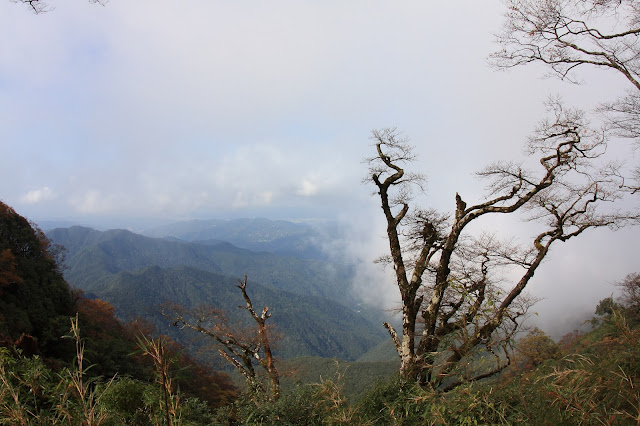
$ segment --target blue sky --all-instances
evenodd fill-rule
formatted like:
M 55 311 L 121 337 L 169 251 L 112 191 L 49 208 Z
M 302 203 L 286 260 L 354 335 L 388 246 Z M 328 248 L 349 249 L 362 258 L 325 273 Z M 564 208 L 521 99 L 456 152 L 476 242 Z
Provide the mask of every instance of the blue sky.
M 267 2 L 178 1 L 170 0 L 111 1 L 103 7 L 84 0 L 49 1 L 55 10 L 36 16 L 23 5 L 4 0 L 0 2 L 0 199 L 33 220 L 72 218 L 86 222 L 105 217 L 138 217 L 171 220 L 214 217 L 331 218 L 354 222 L 353 256 L 368 261 L 384 251 L 384 231 L 377 202 L 360 182 L 367 168 L 360 161 L 371 152 L 369 133 L 374 128 L 397 126 L 415 143 L 421 169 L 429 178 L 428 198 L 431 205 L 450 211 L 456 191 L 472 202 L 482 196 L 482 185 L 473 179 L 473 173 L 494 159 L 520 159 L 522 143 L 542 116 L 546 97 L 560 93 L 569 104 L 590 108 L 620 92 L 626 83 L 613 74 L 584 71 L 585 85 L 574 86 L 542 77 L 543 70 L 535 66 L 504 72 L 493 71 L 486 58 L 496 48 L 493 34 L 499 31 L 505 6 L 497 1 L 424 2 L 278 0 Z M 537 290 L 545 298 L 556 290 L 559 279 L 567 289 L 556 308 L 578 292 L 582 295 L 575 303 L 586 309 L 612 289 L 602 284 L 636 271 L 634 251 L 637 231 L 621 233 L 594 232 L 579 243 L 559 246 L 538 279 Z

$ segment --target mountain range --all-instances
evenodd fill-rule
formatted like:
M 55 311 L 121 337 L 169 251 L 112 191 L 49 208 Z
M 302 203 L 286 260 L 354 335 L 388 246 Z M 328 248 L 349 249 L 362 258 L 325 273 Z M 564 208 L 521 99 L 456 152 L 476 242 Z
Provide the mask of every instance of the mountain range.
M 313 224 L 302 222 L 293 222 L 282 220 L 270 220 L 262 218 L 224 220 L 217 219 L 207 220 L 194 220 L 178 222 L 166 225 L 158 226 L 142 231 L 142 235 L 153 237 L 166 238 L 171 237 L 186 241 L 208 243 L 219 241 L 226 241 L 238 247 L 260 252 L 267 252 L 275 254 L 305 259 L 328 259 L 328 254 L 323 248 L 323 242 L 330 237 L 334 238 L 339 231 L 338 224 L 331 222 L 318 222 Z
M 133 319 L 140 316 L 153 323 L 159 332 L 169 335 L 197 351 L 209 343 L 170 326 L 170 320 L 161 315 L 162 304 L 177 304 L 189 309 L 204 305 L 224 310 L 231 321 L 248 324 L 249 316 L 236 306 L 245 304 L 236 286 L 238 278 L 247 274 L 249 278 L 247 289 L 257 310 L 267 305 L 273 315 L 270 321 L 277 331 L 276 355 L 285 358 L 304 356 L 334 357 L 347 360 L 356 360 L 378 345 L 387 337 L 382 326 L 382 314 L 370 308 L 361 309 L 350 289 L 354 274 L 353 266 L 334 262 L 309 254 L 321 251 L 314 228 L 283 221 L 247 220 L 235 222 L 225 230 L 224 222 L 217 221 L 185 223 L 145 232 L 162 238 L 141 235 L 124 230 L 98 231 L 90 228 L 77 226 L 50 230 L 47 235 L 52 242 L 64 246 L 67 250 L 65 277 L 71 286 L 84 290 L 87 296 L 108 301 L 115 307 L 117 315 L 123 319 Z M 262 252 L 242 248 L 218 238 L 229 238 L 246 246 L 261 247 Z M 281 254 L 289 251 L 297 253 L 294 247 L 308 247 L 297 257 Z M 266 247 L 280 253 L 267 252 Z M 292 245 L 286 249 L 286 241 Z

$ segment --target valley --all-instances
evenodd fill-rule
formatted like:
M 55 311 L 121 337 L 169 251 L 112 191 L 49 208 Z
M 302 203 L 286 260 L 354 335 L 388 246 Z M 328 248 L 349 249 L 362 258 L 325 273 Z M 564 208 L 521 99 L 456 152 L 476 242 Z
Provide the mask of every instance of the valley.
M 182 223 L 142 233 L 159 237 L 152 237 L 121 230 L 98 231 L 90 228 L 77 226 L 49 230 L 46 234 L 52 242 L 67 248 L 64 276 L 71 286 L 83 290 L 87 297 L 104 300 L 112 304 L 118 317 L 126 322 L 141 317 L 150 322 L 158 331 L 187 346 L 194 355 L 202 353 L 204 347 L 211 344 L 207 339 L 172 327 L 170 319 L 162 315 L 163 306 L 174 304 L 190 309 L 207 306 L 223 310 L 231 321 L 249 325 L 250 316 L 236 308 L 244 302 L 236 286 L 238 278 L 247 274 L 249 281 L 248 290 L 256 307 L 268 306 L 273 315 L 270 321 L 278 338 L 276 342 L 276 356 L 289 359 L 301 356 L 333 358 L 354 362 L 389 337 L 381 325 L 386 319 L 384 312 L 360 304 L 350 291 L 353 278 L 353 266 L 331 262 L 319 255 L 310 257 L 309 253 L 321 253 L 319 236 L 312 227 L 285 221 L 244 220 Z M 220 239 L 228 237 L 237 243 L 264 249 L 259 252 L 240 247 Z M 304 247 L 299 257 L 282 254 L 298 252 L 295 247 Z M 396 359 L 392 351 L 389 361 Z M 263 250 L 272 248 L 275 253 Z M 357 310 L 366 312 L 364 317 Z

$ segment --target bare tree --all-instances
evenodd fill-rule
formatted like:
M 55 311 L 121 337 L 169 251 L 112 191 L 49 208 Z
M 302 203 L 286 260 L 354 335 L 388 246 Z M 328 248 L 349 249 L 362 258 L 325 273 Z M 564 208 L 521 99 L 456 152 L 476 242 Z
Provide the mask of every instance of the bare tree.
M 621 281 L 615 284 L 620 290 L 621 295 L 620 301 L 624 307 L 640 312 L 640 273 L 633 273 L 628 275 Z
M 237 306 L 248 311 L 257 325 L 257 329 L 250 330 L 230 325 L 222 311 L 208 307 L 201 307 L 194 310 L 187 310 L 178 306 L 171 306 L 162 313 L 173 321 L 173 325 L 182 329 L 190 329 L 204 334 L 212 338 L 219 344 L 218 348 L 219 354 L 243 375 L 247 383 L 249 389 L 257 395 L 264 395 L 269 393 L 274 400 L 278 399 L 280 394 L 279 373 L 275 365 L 266 320 L 272 315 L 266 306 L 259 315 L 255 310 L 251 300 L 246 291 L 247 281 L 246 274 L 243 281 L 239 279 L 237 287 L 239 288 L 245 301 L 245 306 Z M 254 362 L 264 369 L 268 377 L 269 389 L 265 389 L 254 367 Z
M 540 63 L 546 66 L 550 75 L 574 83 L 581 82 L 577 72 L 578 68 L 589 67 L 614 71 L 625 79 L 630 85 L 626 93 L 613 101 L 605 100 L 598 109 L 613 134 L 620 137 L 633 139 L 638 147 L 640 142 L 640 3 L 634 0 L 508 0 L 504 26 L 498 36 L 498 42 L 503 48 L 491 55 L 491 61 L 498 69 L 506 69 L 531 63 Z M 640 170 L 636 169 L 630 173 L 616 173 L 622 181 L 622 186 L 635 192 L 640 188 Z M 631 177 L 631 185 L 625 178 Z
M 378 260 L 393 265 L 402 303 L 402 333 L 386 323 L 401 361 L 400 373 L 404 376 L 444 390 L 464 381 L 486 377 L 505 368 L 509 361 L 499 349 L 510 343 L 512 336 L 532 302 L 522 294 L 554 242 L 570 240 L 590 228 L 605 227 L 617 228 L 632 219 L 631 215 L 612 210 L 601 211 L 602 204 L 609 204 L 622 196 L 621 190 L 599 162 L 606 149 L 604 134 L 589 129 L 581 112 L 564 108 L 560 102 L 550 102 L 551 118 L 541 123 L 527 144 L 528 154 L 539 159 L 538 171 L 530 171 L 515 163 L 497 162 L 479 172 L 478 176 L 489 181 L 486 200 L 470 206 L 456 193 L 454 214 L 447 215 L 431 210 L 412 209 L 412 189 L 422 189 L 424 177 L 405 171 L 404 166 L 415 159 L 409 142 L 394 128 L 373 131 L 376 155 L 368 159 L 369 173 L 367 180 L 375 184 L 386 220 L 390 254 Z M 518 213 L 524 212 L 543 227 L 527 247 L 500 240 L 489 234 L 474 236 L 466 231 L 467 226 L 486 215 Z M 465 369 L 478 351 L 496 356 L 492 367 Z M 521 271 L 516 281 L 503 281 L 504 268 L 517 268 Z
M 35 14 L 40 14 L 52 10 L 52 7 L 47 3 L 41 0 L 10 0 L 11 2 L 24 4 L 29 6 Z M 105 5 L 108 0 L 89 0 L 90 3 L 95 3 Z
M 638 35 L 640 35 L 640 4 L 633 0 L 507 0 L 506 21 L 501 32 L 498 36 L 498 42 L 503 48 L 491 55 L 494 64 L 501 69 L 536 62 L 545 63 L 550 69 L 552 74 L 572 82 L 579 82 L 573 70 L 582 66 L 591 66 L 614 70 L 624 76 L 636 89 L 640 91 L 640 64 Z

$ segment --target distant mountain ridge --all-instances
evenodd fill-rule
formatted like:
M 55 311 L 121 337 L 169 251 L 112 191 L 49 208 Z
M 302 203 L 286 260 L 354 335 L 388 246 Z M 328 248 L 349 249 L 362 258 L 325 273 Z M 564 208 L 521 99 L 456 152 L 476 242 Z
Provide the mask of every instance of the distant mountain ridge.
M 140 232 L 146 236 L 160 238 L 172 237 L 191 242 L 214 240 L 227 241 L 239 247 L 255 251 L 264 251 L 276 254 L 308 259 L 326 260 L 328 256 L 322 247 L 322 243 L 326 236 L 337 233 L 337 226 L 329 222 L 318 223 L 315 227 L 307 223 L 301 223 L 282 220 L 270 220 L 261 218 L 243 219 L 224 220 L 218 219 L 185 221 L 156 227 Z
M 181 331 L 169 327 L 169 320 L 161 315 L 158 307 L 168 302 L 191 308 L 204 305 L 225 310 L 231 322 L 251 326 L 250 317 L 237 306 L 245 304 L 239 291 L 235 286 L 237 279 L 187 267 L 163 268 L 153 266 L 137 271 L 124 271 L 112 276 L 103 282 L 102 287 L 94 289 L 101 297 L 114 305 L 119 316 L 125 319 L 133 319 L 141 315 L 150 320 L 161 332 L 184 342 L 197 337 L 197 347 L 212 343 L 206 338 L 188 331 Z M 257 310 L 267 305 L 272 315 L 269 322 L 274 326 L 278 336 L 275 352 L 277 356 L 288 358 L 306 355 L 354 360 L 379 343 L 384 337 L 383 329 L 374 326 L 352 310 L 327 299 L 300 295 L 269 288 L 250 280 L 247 289 Z
M 190 307 L 204 304 L 225 309 L 233 320 L 242 322 L 247 319 L 246 312 L 237 309 L 238 304 L 244 304 L 236 287 L 237 278 L 247 274 L 250 282 L 249 293 L 255 296 L 254 304 L 259 307 L 268 306 L 273 313 L 272 322 L 278 331 L 284 336 L 277 352 L 279 356 L 288 357 L 307 355 L 355 360 L 377 345 L 387 336 L 377 320 L 372 323 L 352 308 L 355 304 L 350 292 L 354 272 L 352 267 L 319 260 L 298 258 L 248 250 L 220 240 L 209 240 L 202 242 L 188 242 L 175 237 L 153 238 L 122 230 L 98 231 L 90 228 L 76 226 L 51 230 L 46 235 L 55 243 L 65 246 L 68 250 L 65 277 L 72 286 L 83 289 L 88 295 L 106 300 L 113 304 L 120 318 L 133 318 L 140 315 L 152 321 L 160 331 L 181 340 L 188 337 L 183 333 L 168 327 L 168 319 L 161 317 L 159 313 L 161 303 L 170 302 Z
M 69 250 L 66 263 L 69 268 L 65 275 L 71 285 L 91 292 L 94 285 L 98 285 L 105 276 L 127 270 L 134 270 L 156 265 L 163 267 L 188 266 L 207 271 L 232 276 L 241 276 L 245 274 L 258 279 L 261 283 L 279 289 L 301 294 L 325 297 L 343 303 L 350 303 L 354 298 L 350 296 L 350 285 L 354 272 L 352 267 L 319 261 L 278 255 L 266 252 L 255 252 L 237 247 L 227 242 L 212 242 L 206 244 L 147 237 L 124 230 L 96 231 L 90 228 L 74 226 L 70 228 L 61 228 L 48 231 L 47 236 L 55 243 L 65 246 Z

